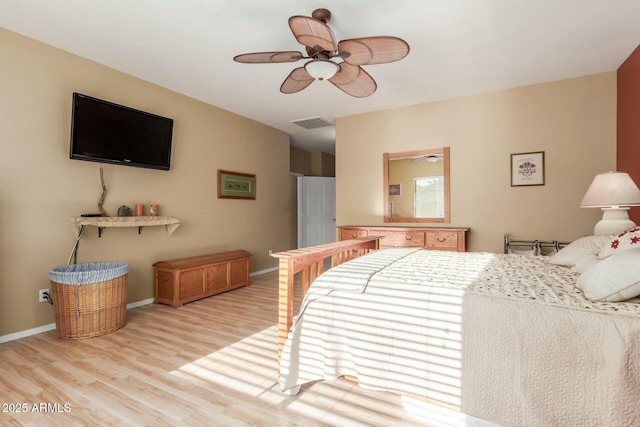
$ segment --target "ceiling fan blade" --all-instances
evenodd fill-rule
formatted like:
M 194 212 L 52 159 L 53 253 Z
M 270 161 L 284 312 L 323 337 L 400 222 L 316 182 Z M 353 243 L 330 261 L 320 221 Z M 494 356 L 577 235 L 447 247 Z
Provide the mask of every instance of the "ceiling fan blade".
M 304 89 L 311 84 L 315 80 L 307 72 L 304 67 L 300 67 L 293 70 L 285 80 L 280 87 L 280 91 L 285 94 L 290 94 L 298 92 Z
M 233 57 L 234 61 L 242 63 L 280 63 L 295 62 L 303 58 L 302 53 L 295 51 L 281 51 L 279 52 L 264 52 L 243 54 Z
M 359 66 L 343 62 L 339 64 L 341 70 L 328 80 L 344 92 L 352 96 L 360 98 L 369 96 L 375 92 L 377 88 L 377 85 L 373 78 L 363 69 Z
M 363 65 L 387 63 L 397 61 L 405 57 L 409 52 L 409 45 L 403 40 L 397 37 L 385 36 L 378 36 L 374 37 L 369 37 L 344 40 L 339 42 L 338 47 L 339 52 L 349 52 L 351 55 L 344 57 L 344 61 L 352 65 Z
M 334 52 L 336 49 L 336 42 L 332 30 L 323 22 L 314 18 L 303 16 L 293 16 L 289 18 L 289 25 L 291 30 L 297 41 L 305 46 L 312 48 L 320 47 L 322 51 Z

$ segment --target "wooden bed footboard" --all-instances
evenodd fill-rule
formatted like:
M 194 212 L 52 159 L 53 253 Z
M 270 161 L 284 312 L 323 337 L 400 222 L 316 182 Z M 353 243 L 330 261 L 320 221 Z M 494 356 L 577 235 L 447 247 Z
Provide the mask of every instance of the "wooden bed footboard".
M 281 352 L 292 324 L 293 316 L 294 275 L 301 272 L 302 290 L 303 298 L 309 286 L 324 270 L 325 262 L 330 261 L 330 268 L 379 248 L 379 236 L 369 236 L 327 244 L 314 246 L 271 254 L 273 257 L 279 259 L 279 309 L 278 360 L 279 364 Z

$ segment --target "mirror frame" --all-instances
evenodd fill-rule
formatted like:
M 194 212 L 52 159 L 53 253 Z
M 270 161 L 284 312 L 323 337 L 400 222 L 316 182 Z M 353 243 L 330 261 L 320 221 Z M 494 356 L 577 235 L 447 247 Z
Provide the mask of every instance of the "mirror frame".
M 432 223 L 450 223 L 450 151 L 448 146 L 443 148 L 397 153 L 383 153 L 383 178 L 384 222 Z M 438 218 L 392 217 L 388 216 L 389 196 L 389 160 L 410 159 L 429 155 L 443 155 L 444 197 L 444 217 Z

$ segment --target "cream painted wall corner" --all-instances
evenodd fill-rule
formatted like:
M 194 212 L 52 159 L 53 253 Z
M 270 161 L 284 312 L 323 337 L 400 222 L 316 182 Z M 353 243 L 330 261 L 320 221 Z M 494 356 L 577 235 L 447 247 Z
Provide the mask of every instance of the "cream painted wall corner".
M 37 301 L 38 290 L 49 287 L 48 270 L 66 263 L 75 238 L 68 225 L 69 218 L 94 211 L 101 192 L 98 164 L 69 159 L 72 92 L 78 92 L 175 119 L 171 171 L 162 171 L 111 165 L 104 166 L 107 194 L 104 207 L 113 216 L 120 205 L 159 203 L 161 215 L 174 216 L 183 222 L 171 236 L 161 227 L 146 227 L 139 236 L 137 229 L 106 229 L 100 239 L 95 229 L 89 229 L 81 241 L 77 261 L 124 261 L 129 263 L 128 303 L 153 298 L 153 263 L 162 260 L 243 248 L 251 253 L 250 268 L 253 272 L 272 268 L 278 263 L 267 255 L 269 250 L 279 251 L 290 249 L 295 241 L 295 221 L 289 167 L 289 135 L 283 132 L 87 60 L 0 28 L 0 49 L 3 53 L 0 87 L 0 142 L 3 154 L 0 158 L 0 326 L 0 336 L 41 327 L 54 321 L 52 306 Z M 217 169 L 255 174 L 257 178 L 257 200 L 216 199 Z
M 616 72 L 595 75 L 461 98 L 339 118 L 336 123 L 336 171 L 337 225 L 383 225 L 382 156 L 384 152 L 401 152 L 450 146 L 451 153 L 451 226 L 470 227 L 467 250 L 501 252 L 504 233 L 520 238 L 559 240 L 569 241 L 590 233 L 602 213 L 596 209 L 580 209 L 578 205 L 595 175 L 616 168 Z M 545 151 L 545 185 L 534 187 L 510 187 L 510 153 Z

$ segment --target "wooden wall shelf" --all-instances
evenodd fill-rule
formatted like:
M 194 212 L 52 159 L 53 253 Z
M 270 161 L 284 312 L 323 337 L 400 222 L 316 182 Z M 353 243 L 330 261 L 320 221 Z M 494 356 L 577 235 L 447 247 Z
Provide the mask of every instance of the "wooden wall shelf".
M 93 226 L 98 228 L 98 234 L 101 238 L 102 232 L 105 228 L 122 227 L 138 227 L 138 233 L 140 234 L 142 227 L 153 226 L 160 226 L 164 225 L 168 234 L 172 234 L 180 224 L 180 220 L 170 216 L 132 216 L 128 217 L 79 217 L 71 218 L 71 225 L 76 236 L 80 236 L 84 226 Z

